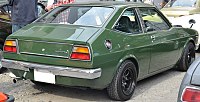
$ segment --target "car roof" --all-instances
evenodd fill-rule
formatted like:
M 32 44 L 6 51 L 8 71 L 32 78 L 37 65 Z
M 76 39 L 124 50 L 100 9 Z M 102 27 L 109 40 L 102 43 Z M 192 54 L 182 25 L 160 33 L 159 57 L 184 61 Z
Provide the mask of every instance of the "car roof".
M 145 4 L 146 3 L 133 2 L 129 2 L 115 1 L 97 1 L 95 2 L 92 1 L 88 2 L 75 2 L 70 4 L 66 4 L 62 6 L 103 6 L 118 7 L 125 7 L 129 6 L 134 7 L 155 7 L 153 5 Z

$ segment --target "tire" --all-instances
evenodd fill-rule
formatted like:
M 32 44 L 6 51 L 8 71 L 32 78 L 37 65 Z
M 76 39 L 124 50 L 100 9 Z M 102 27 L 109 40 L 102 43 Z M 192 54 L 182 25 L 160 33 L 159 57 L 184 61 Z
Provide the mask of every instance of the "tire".
M 195 59 L 195 47 L 193 43 L 189 42 L 185 49 L 184 50 L 184 51 L 181 58 L 179 62 L 178 69 L 178 70 L 183 71 L 187 71 L 189 67 Z
M 136 84 L 137 73 L 136 68 L 134 64 L 134 63 L 129 60 L 127 60 L 123 62 L 118 69 L 117 72 L 112 81 L 107 88 L 107 91 L 110 98 L 116 100 L 121 101 L 125 101 L 131 98 L 135 90 Z

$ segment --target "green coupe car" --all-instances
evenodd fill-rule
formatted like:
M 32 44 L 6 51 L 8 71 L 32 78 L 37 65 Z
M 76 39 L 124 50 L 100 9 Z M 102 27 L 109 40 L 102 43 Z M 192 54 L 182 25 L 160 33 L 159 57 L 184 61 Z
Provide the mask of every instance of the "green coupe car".
M 195 58 L 195 45 L 197 41 L 198 35 L 197 31 L 187 28 L 173 27 L 162 13 L 156 8 L 150 5 L 141 3 L 111 2 L 90 2 L 88 3 L 76 3 L 64 5 L 56 8 L 41 17 L 31 24 L 21 29 L 8 37 L 5 42 L 2 63 L 3 67 L 7 68 L 12 72 L 14 77 L 20 79 L 29 79 L 36 84 L 48 83 L 68 86 L 92 88 L 95 89 L 103 89 L 107 88 L 107 92 L 111 99 L 124 101 L 131 98 L 135 90 L 137 81 L 138 81 L 177 66 L 178 70 L 186 71 Z

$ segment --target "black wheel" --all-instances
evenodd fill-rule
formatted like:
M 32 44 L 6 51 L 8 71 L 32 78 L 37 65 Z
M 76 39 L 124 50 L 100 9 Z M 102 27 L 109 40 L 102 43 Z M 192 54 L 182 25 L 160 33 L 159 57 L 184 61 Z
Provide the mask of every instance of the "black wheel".
M 137 74 L 135 65 L 129 60 L 127 60 L 123 62 L 120 66 L 117 72 L 109 86 L 107 88 L 108 95 L 111 97 L 109 98 L 120 101 L 125 101 L 131 98 L 134 92 L 136 86 L 136 82 Z
M 187 70 L 191 64 L 192 64 L 195 59 L 195 48 L 194 44 L 190 42 L 190 44 L 189 42 L 185 49 L 179 62 L 179 64 L 178 69 L 182 71 L 187 71 Z

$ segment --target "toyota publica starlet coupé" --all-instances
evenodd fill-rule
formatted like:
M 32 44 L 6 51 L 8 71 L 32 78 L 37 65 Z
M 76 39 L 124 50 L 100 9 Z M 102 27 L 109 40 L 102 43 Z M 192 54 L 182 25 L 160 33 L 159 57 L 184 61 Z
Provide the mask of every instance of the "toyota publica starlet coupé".
M 197 41 L 198 35 L 197 31 L 187 28 L 177 27 L 173 27 L 163 14 L 156 8 L 150 5 L 141 3 L 111 2 L 90 2 L 86 3 L 74 3 L 60 6 L 47 13 L 32 23 L 11 35 L 5 41 L 3 54 L 2 65 L 10 70 L 14 74 L 15 78 L 25 79 L 29 79 L 36 84 L 47 83 L 70 86 L 91 88 L 96 89 L 102 89 L 107 88 L 107 92 L 111 99 L 124 101 L 131 98 L 135 89 L 137 81 L 138 81 L 171 68 L 175 67 L 183 71 L 187 70 L 189 66 L 195 59 L 195 45 Z

